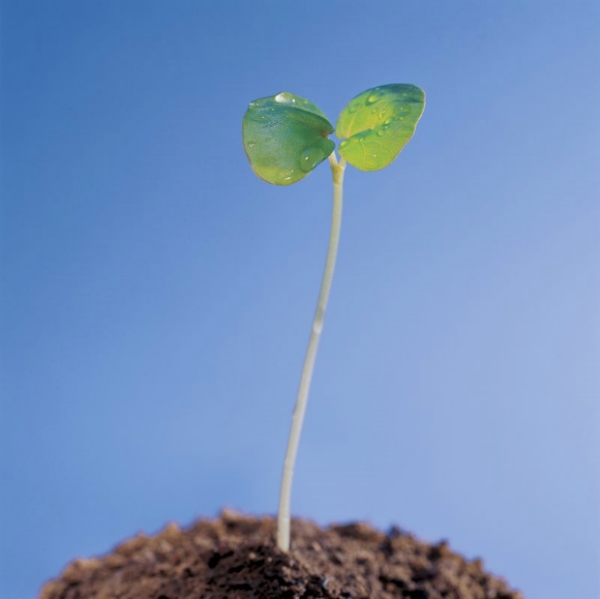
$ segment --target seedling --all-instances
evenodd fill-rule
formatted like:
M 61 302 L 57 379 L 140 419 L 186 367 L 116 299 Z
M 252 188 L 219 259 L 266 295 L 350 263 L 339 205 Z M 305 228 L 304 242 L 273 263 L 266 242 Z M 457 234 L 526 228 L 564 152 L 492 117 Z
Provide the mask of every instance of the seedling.
M 332 282 L 339 241 L 342 210 L 344 172 L 347 163 L 362 171 L 376 171 L 384 168 L 392 162 L 412 137 L 425 105 L 425 94 L 419 87 L 407 84 L 389 84 L 367 90 L 355 97 L 342 111 L 337 121 L 335 131 L 337 137 L 342 140 L 338 149 L 340 156 L 339 162 L 334 151 L 336 143 L 328 137 L 335 130 L 324 114 L 314 103 L 286 91 L 251 102 L 243 118 L 243 141 L 245 152 L 256 175 L 271 184 L 290 185 L 304 178 L 328 157 L 333 177 L 333 213 L 329 244 L 324 273 L 301 376 L 283 469 L 277 526 L 277 546 L 288 553 L 290 544 L 290 510 L 292 481 L 300 436 L 316 357 Z

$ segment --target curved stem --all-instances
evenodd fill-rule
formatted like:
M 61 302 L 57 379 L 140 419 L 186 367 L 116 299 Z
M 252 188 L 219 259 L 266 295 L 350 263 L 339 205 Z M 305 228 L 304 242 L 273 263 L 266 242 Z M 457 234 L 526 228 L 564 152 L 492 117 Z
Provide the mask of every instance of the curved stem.
M 299 441 L 319 342 L 323 326 L 324 318 L 331 288 L 339 241 L 342 210 L 344 163 L 338 163 L 333 152 L 329 157 L 333 178 L 333 212 L 329 244 L 325 268 L 300 381 L 296 403 L 294 410 L 284 465 L 282 478 L 277 526 L 277 546 L 282 550 L 288 553 L 290 545 L 290 511 L 292 482 Z

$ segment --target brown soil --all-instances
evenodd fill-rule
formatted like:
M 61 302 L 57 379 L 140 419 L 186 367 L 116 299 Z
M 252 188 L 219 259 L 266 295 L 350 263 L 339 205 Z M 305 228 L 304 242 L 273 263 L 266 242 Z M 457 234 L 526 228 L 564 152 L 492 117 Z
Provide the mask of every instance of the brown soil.
M 510 590 L 504 581 L 485 572 L 481 560 L 469 561 L 450 550 L 446 542 L 427 544 L 394 527 L 386 535 L 363 523 L 330 526 L 325 530 L 310 522 L 295 519 L 292 525 L 292 552 L 287 556 L 274 546 L 275 523 L 272 518 L 251 518 L 226 510 L 215 521 L 200 520 L 184 531 L 172 523 L 154 537 L 140 535 L 122 544 L 106 557 L 76 560 L 67 567 L 58 579 L 47 582 L 38 599 L 351 599 L 524 599 L 520 593 Z

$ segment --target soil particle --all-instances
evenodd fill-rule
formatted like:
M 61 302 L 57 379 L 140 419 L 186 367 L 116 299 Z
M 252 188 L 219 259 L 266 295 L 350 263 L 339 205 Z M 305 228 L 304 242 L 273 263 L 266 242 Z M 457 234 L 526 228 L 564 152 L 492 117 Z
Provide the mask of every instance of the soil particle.
M 292 523 L 292 551 L 286 555 L 274 546 L 275 524 L 273 518 L 252 518 L 225 509 L 216 520 L 200 520 L 184 531 L 172 523 L 153 538 L 141 534 L 119 545 L 111 554 L 98 558 L 76 560 L 67 566 L 59 578 L 46 582 L 38 599 L 524 599 L 521 594 L 510 589 L 505 581 L 485 572 L 481 559 L 469 561 L 451 550 L 445 541 L 430 545 L 395 527 L 385 534 L 364 523 L 336 525 L 323 529 L 308 521 L 296 520 Z

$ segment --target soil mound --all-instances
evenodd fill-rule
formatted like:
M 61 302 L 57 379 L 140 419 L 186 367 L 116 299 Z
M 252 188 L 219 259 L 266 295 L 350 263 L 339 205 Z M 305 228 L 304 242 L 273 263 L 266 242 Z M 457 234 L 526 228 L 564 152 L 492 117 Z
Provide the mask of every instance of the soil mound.
M 67 566 L 60 577 L 45 584 L 38 599 L 359 599 L 524 599 L 521 594 L 510 589 L 505 581 L 485 572 L 481 560 L 469 561 L 449 548 L 446 542 L 427 544 L 395 527 L 385 534 L 364 523 L 328 526 L 325 530 L 308 521 L 296 520 L 292 523 L 292 550 L 288 556 L 274 547 L 275 521 L 271 518 L 252 518 L 227 510 L 214 520 L 200 520 L 184 530 L 172 523 L 153 538 L 141 534 L 119 545 L 112 553 L 100 558 L 78 559 Z

